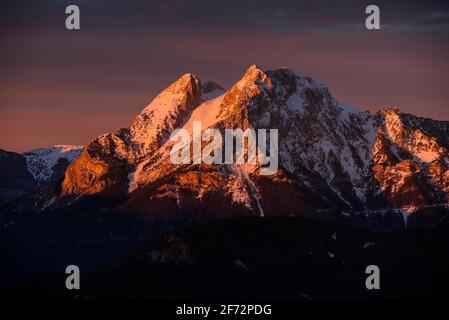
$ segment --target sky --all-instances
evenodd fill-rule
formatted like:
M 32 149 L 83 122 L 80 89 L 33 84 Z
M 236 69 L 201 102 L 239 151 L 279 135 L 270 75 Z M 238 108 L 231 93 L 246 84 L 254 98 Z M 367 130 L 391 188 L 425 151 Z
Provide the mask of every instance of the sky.
M 124 1 L 110 0 L 81 1 L 51 0 L 30 1 L 20 0 L 3 0 L 0 5 L 0 149 L 22 152 L 57 144 L 74 144 L 85 145 L 102 133 L 113 132 L 122 127 L 127 127 L 154 96 L 187 71 L 194 73 L 203 81 L 212 80 L 227 88 L 240 79 L 247 67 L 255 63 L 264 70 L 287 67 L 325 84 L 336 99 L 362 110 L 375 111 L 383 107 L 394 106 L 405 112 L 441 120 L 449 120 L 449 3 L 445 1 L 382 1 L 256 0 L 222 1 L 200 0 L 153 1 L 133 0 Z M 81 30 L 71 31 L 65 28 L 65 7 L 71 4 L 78 5 L 81 12 Z M 366 30 L 365 25 L 365 7 L 375 3 L 380 9 L 380 30 Z

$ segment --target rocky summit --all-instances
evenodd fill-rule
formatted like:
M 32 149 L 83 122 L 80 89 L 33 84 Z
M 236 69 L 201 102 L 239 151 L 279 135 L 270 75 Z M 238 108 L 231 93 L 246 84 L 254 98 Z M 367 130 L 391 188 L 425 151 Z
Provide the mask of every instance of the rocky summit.
M 369 224 L 387 216 L 395 226 L 404 225 L 414 216 L 437 218 L 449 208 L 449 122 L 431 120 L 403 113 L 394 108 L 385 108 L 374 114 L 363 112 L 335 100 L 327 87 L 308 77 L 284 68 L 267 72 L 254 65 L 247 69 L 242 78 L 226 91 L 216 84 L 209 82 L 203 83 L 194 74 L 185 74 L 162 92 L 139 114 L 131 125 L 113 134 L 101 135 L 90 143 L 79 157 L 67 169 L 59 197 L 61 201 L 100 194 L 124 197 L 119 208 L 147 215 L 160 215 L 185 214 L 215 217 L 242 215 L 274 216 L 279 215 L 293 216 L 302 215 L 321 217 L 340 215 Z M 193 120 L 202 121 L 203 128 L 232 129 L 279 129 L 279 169 L 273 176 L 258 175 L 257 164 L 231 165 L 175 165 L 170 162 L 170 134 L 177 128 L 191 128 Z

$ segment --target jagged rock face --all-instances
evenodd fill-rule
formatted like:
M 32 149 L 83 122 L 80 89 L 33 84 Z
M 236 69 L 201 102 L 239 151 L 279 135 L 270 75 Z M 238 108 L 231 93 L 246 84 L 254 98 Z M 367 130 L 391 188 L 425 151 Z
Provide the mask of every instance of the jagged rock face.
M 36 182 L 30 172 L 28 171 L 25 157 L 17 153 L 5 151 L 0 149 L 0 206 L 10 201 L 20 197 L 30 192 L 36 188 Z
M 130 170 L 135 164 L 152 155 L 169 137 L 172 131 L 183 124 L 195 107 L 199 105 L 201 100 L 201 82 L 194 74 L 185 74 L 160 94 L 137 116 L 132 125 L 128 128 L 120 129 L 116 134 L 103 134 L 89 144 L 83 153 L 68 169 L 62 185 L 61 196 L 74 196 L 96 194 L 102 192 L 112 195 L 118 195 L 126 191 L 125 187 Z
M 129 200 L 119 209 L 135 213 L 139 213 L 143 215 L 149 220 L 165 219 L 175 214 L 193 220 L 207 220 L 225 217 L 247 215 L 253 214 L 250 206 L 254 200 L 248 197 L 244 191 L 239 189 L 245 187 L 242 181 L 235 181 L 235 177 L 229 177 L 230 172 L 220 172 L 214 166 L 193 165 L 175 172 L 171 172 L 155 182 L 136 189 L 130 196 Z M 238 186 L 238 190 L 232 190 L 226 187 L 234 184 Z M 236 192 L 240 194 L 242 198 L 237 198 Z
M 112 136 L 107 136 L 99 138 L 89 145 L 83 152 L 80 157 L 75 160 L 72 165 L 67 168 L 64 179 L 62 183 L 62 187 L 61 196 L 72 195 L 78 196 L 85 195 L 90 195 L 100 193 L 111 195 L 118 195 L 124 192 L 122 187 L 126 180 L 127 175 L 126 164 L 124 160 L 119 159 L 114 156 L 106 157 L 108 154 L 103 147 L 107 145 L 107 140 Z
M 392 206 L 404 208 L 409 211 L 413 211 L 417 207 L 429 205 L 449 203 L 449 196 L 447 189 L 449 170 L 449 146 L 448 142 L 449 128 L 449 123 L 420 118 L 400 113 L 397 109 L 386 109 L 376 114 L 376 119 L 378 128 L 376 142 L 373 151 L 373 170 L 375 178 L 379 185 L 380 191 Z
M 113 134 L 102 135 L 92 142 L 68 169 L 62 187 L 62 196 L 109 193 L 129 197 L 119 209 L 140 213 L 151 219 L 177 214 L 198 217 L 244 215 L 301 215 L 307 213 L 344 211 L 353 214 L 394 209 L 411 212 L 428 206 L 448 206 L 449 123 L 403 114 L 394 109 L 385 109 L 373 115 L 368 112 L 361 112 L 334 99 L 327 88 L 306 76 L 296 74 L 286 68 L 266 72 L 252 65 L 239 81 L 226 92 L 217 84 L 210 82 L 203 83 L 191 74 L 185 75 L 165 90 L 146 107 L 130 127 Z M 277 129 L 279 134 L 279 169 L 274 175 L 264 176 L 259 174 L 260 164 L 228 165 L 176 165 L 170 162 L 169 154 L 173 143 L 168 140 L 172 131 L 178 128 L 192 129 L 192 120 L 202 120 L 205 125 L 201 128 L 234 129 Z
M 160 94 L 139 114 L 130 128 L 131 142 L 138 146 L 138 155 L 144 157 L 158 149 L 162 144 L 168 140 L 172 131 L 181 126 L 200 103 L 201 99 L 201 82 L 194 74 L 185 74 L 179 79 Z
M 369 174 L 370 146 L 373 134 L 373 128 L 369 114 L 355 111 L 339 103 L 333 99 L 326 87 L 316 83 L 308 77 L 296 75 L 288 69 L 264 72 L 254 66 L 249 68 L 244 77 L 229 92 L 222 103 L 219 125 L 228 128 L 242 127 L 265 128 L 277 128 L 279 133 L 279 158 L 281 166 L 295 177 L 297 181 L 318 195 L 327 195 L 320 200 L 330 205 L 340 207 L 359 207 L 364 201 L 368 186 L 364 176 Z

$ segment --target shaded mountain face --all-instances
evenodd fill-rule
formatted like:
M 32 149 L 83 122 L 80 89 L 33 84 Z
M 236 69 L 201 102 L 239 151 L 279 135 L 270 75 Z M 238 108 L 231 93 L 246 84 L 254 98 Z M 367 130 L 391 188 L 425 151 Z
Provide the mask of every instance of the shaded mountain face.
M 29 193 L 35 189 L 36 185 L 35 181 L 31 173 L 28 171 L 25 157 L 17 153 L 0 150 L 0 206 L 10 201 Z
M 217 217 L 239 215 L 258 215 L 263 216 L 343 213 L 357 220 L 390 214 L 402 225 L 412 213 L 432 211 L 446 212 L 449 204 L 449 122 L 437 121 L 404 114 L 393 108 L 383 110 L 375 114 L 359 111 L 335 100 L 326 87 L 305 76 L 296 74 L 285 68 L 272 71 L 264 71 L 252 65 L 237 83 L 226 92 L 217 84 L 209 82 L 203 84 L 193 73 L 184 75 L 161 93 L 137 116 L 132 125 L 113 134 L 101 135 L 87 146 L 81 155 L 69 166 L 62 184 L 61 203 L 90 195 L 120 196 L 127 199 L 119 209 L 138 213 L 150 217 L 183 214 L 204 217 Z M 228 165 L 185 164 L 177 165 L 171 163 L 169 154 L 173 144 L 169 139 L 171 133 L 180 127 L 191 130 L 193 120 L 202 120 L 202 128 L 233 129 L 277 129 L 279 134 L 279 168 L 274 175 L 263 176 L 259 174 L 260 164 Z
M 4 205 L 12 201 L 28 195 L 33 199 L 33 193 L 37 192 L 45 202 L 49 199 L 50 193 L 55 199 L 58 195 L 60 190 L 60 185 L 68 165 L 77 157 L 81 154 L 82 146 L 61 145 L 51 146 L 52 147 L 38 149 L 21 154 L 0 150 L 0 166 L 1 170 L 0 185 L 1 192 L 0 197 L 0 205 Z M 43 202 L 37 202 L 34 207 L 38 208 Z M 17 205 L 21 206 L 20 201 Z

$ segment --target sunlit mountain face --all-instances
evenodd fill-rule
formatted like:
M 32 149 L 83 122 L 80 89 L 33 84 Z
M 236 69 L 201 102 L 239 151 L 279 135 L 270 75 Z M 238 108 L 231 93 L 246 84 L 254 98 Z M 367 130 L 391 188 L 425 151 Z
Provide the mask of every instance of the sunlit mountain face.
M 426 119 L 403 113 L 395 108 L 384 109 L 374 114 L 364 112 L 335 100 L 327 87 L 306 76 L 297 74 L 286 68 L 266 72 L 254 65 L 246 70 L 241 78 L 228 91 L 213 82 L 203 82 L 193 74 L 185 74 L 159 94 L 135 119 L 131 125 L 114 133 L 100 135 L 84 148 L 65 146 L 26 153 L 27 165 L 39 188 L 28 196 L 35 199 L 21 204 L 21 209 L 38 211 L 66 208 L 93 197 L 109 197 L 120 199 L 119 204 L 103 208 L 123 211 L 153 219 L 157 216 L 176 216 L 201 217 L 208 219 L 239 215 L 262 216 L 311 216 L 319 219 L 325 216 L 383 229 L 405 228 L 417 224 L 432 223 L 447 211 L 449 188 L 448 122 Z M 260 174 L 263 164 L 256 162 L 210 164 L 200 163 L 175 164 L 171 161 L 170 152 L 175 145 L 171 137 L 175 130 L 182 128 L 190 132 L 194 121 L 201 123 L 203 130 L 214 128 L 218 130 L 276 128 L 278 133 L 278 168 L 270 175 Z M 52 170 L 60 160 L 70 164 L 59 171 L 59 180 L 52 177 Z M 44 194 L 39 190 L 56 180 L 55 189 Z M 248 143 L 244 151 L 248 154 Z

